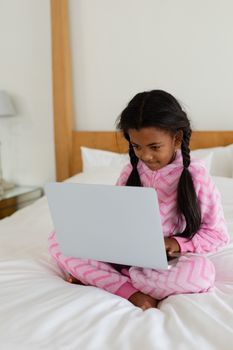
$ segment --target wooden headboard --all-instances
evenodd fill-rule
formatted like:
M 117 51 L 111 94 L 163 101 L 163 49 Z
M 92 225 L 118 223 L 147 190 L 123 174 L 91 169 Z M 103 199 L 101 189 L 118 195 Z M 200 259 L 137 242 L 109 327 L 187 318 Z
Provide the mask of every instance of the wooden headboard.
M 82 171 L 82 167 L 80 147 L 82 146 L 99 149 L 113 151 L 113 152 L 124 153 L 128 152 L 128 143 L 119 132 L 109 131 L 99 131 L 94 132 L 90 131 L 73 131 L 72 136 L 71 164 L 71 169 L 70 176 L 78 172 Z M 233 143 L 233 131 L 194 131 L 192 135 L 191 142 L 191 149 L 205 148 L 212 147 L 225 146 L 229 144 Z
M 69 177 L 82 170 L 80 146 L 88 147 L 118 152 L 120 153 L 127 152 L 128 147 L 127 143 L 120 134 L 113 131 L 74 131 L 74 124 L 73 102 L 72 83 L 72 74 L 70 53 L 68 3 L 68 0 L 51 0 L 52 45 L 53 85 L 54 126 L 55 149 L 56 157 L 56 173 L 57 181 L 61 181 Z M 233 131 L 195 131 L 192 136 L 191 143 L 191 149 L 224 146 L 233 143 Z

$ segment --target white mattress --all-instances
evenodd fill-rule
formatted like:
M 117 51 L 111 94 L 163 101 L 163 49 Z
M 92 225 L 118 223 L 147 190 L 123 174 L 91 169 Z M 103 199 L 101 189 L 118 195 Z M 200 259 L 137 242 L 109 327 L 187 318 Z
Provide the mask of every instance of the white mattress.
M 205 350 L 214 349 L 232 349 L 233 333 L 233 243 L 219 252 L 211 255 L 217 269 L 216 286 L 212 292 L 204 294 L 191 294 L 171 296 L 160 303 L 158 309 L 150 309 L 144 312 L 140 309 L 135 307 L 126 300 L 93 287 L 73 285 L 64 281 L 62 272 L 51 259 L 47 251 L 47 238 L 52 226 L 46 199 L 42 198 L 32 205 L 21 210 L 0 222 L 0 346 L 2 350 L 15 349 L 19 350 L 50 349 L 71 349 L 89 350 L 130 349 L 135 350 L 160 349 L 167 350 L 176 349 L 180 350 L 195 349 Z M 222 194 L 225 214 L 230 232 L 233 238 L 233 179 L 225 178 L 214 178 Z M 81 174 L 70 180 L 89 183 L 114 183 L 118 174 L 98 171 L 94 173 Z

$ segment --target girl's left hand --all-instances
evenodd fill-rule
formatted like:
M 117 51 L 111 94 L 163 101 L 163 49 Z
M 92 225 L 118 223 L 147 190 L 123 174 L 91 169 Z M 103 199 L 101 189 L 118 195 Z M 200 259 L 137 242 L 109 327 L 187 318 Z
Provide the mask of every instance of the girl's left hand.
M 166 238 L 168 237 L 164 238 L 166 252 L 167 252 L 168 257 L 175 253 L 180 252 L 180 247 L 176 239 L 172 238 Z

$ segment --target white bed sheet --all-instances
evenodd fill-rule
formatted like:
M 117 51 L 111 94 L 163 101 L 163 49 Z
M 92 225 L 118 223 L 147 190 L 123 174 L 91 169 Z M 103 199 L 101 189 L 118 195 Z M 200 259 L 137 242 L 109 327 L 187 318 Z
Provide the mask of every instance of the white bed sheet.
M 73 285 L 65 282 L 63 273 L 52 260 L 47 251 L 47 238 L 52 226 L 46 198 L 42 198 L 32 205 L 21 210 L 0 222 L 0 348 L 6 350 L 69 349 L 92 350 L 127 349 L 138 350 L 160 349 L 167 350 L 176 349 L 180 350 L 195 349 L 206 350 L 221 349 L 228 350 L 232 349 L 233 333 L 233 243 L 219 252 L 211 255 L 216 267 L 216 287 L 212 292 L 203 294 L 191 294 L 171 296 L 161 302 L 158 309 L 151 309 L 144 312 L 134 306 L 126 300 L 93 287 Z M 233 179 L 221 178 L 214 178 L 222 194 L 225 214 L 230 232 L 233 238 Z M 69 181 L 92 183 L 114 183 L 119 174 L 104 172 L 96 169 L 95 173 L 80 174 Z

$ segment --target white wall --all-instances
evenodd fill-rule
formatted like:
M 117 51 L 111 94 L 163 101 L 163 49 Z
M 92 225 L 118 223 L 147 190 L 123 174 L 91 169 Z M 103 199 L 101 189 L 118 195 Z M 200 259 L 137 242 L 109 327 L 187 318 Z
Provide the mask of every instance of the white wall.
M 161 88 L 173 93 L 183 104 L 193 121 L 193 128 L 198 129 L 233 129 L 233 22 L 232 18 L 233 10 L 233 0 L 227 0 L 88 0 L 70 0 L 70 13 L 72 21 L 73 68 L 74 76 L 76 123 L 80 130 L 89 129 L 114 129 L 114 121 L 130 98 L 139 91 Z
M 229 0 L 117 0 L 69 0 L 70 8 L 72 35 L 76 123 L 79 130 L 112 130 L 117 116 L 131 97 L 139 91 L 157 88 L 165 89 L 176 95 L 185 105 L 196 129 L 233 129 L 233 47 L 232 43 L 233 33 L 233 2 Z M 8 91 L 13 98 L 18 115 L 11 118 L 0 118 L 0 139 L 2 143 L 3 168 L 5 177 L 20 184 L 42 184 L 55 178 L 53 131 L 51 67 L 50 0 L 0 0 L 0 89 Z
M 46 0 L 0 0 L 0 90 L 6 90 L 13 99 L 18 114 L 13 117 L 0 117 L 0 138 L 2 145 L 2 153 L 4 178 L 20 184 L 26 184 L 31 185 L 42 184 L 55 178 L 53 134 L 51 66 L 50 10 L 50 1 Z

